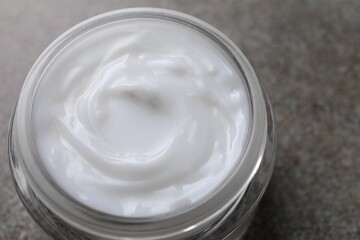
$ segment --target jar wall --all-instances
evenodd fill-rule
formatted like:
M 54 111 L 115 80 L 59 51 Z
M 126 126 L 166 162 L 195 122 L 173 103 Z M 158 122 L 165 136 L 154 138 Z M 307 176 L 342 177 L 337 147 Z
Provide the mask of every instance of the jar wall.
M 275 161 L 276 143 L 275 125 L 274 118 L 270 103 L 264 90 L 258 95 L 262 97 L 260 100 L 265 102 L 266 108 L 260 110 L 261 113 L 267 117 L 267 123 L 266 142 L 263 142 L 265 148 L 261 148 L 264 153 L 259 153 L 262 157 L 259 161 L 257 169 L 245 191 L 217 218 L 206 225 L 196 226 L 190 235 L 185 232 L 181 232 L 175 235 L 171 239 L 239 239 L 243 237 L 247 229 L 256 210 L 256 208 L 269 182 Z M 30 214 L 47 233 L 57 239 L 99 239 L 99 235 L 84 231 L 60 217 L 37 196 L 27 177 L 24 161 L 32 156 L 25 156 L 20 152 L 18 144 L 15 126 L 17 108 L 15 107 L 14 114 L 10 122 L 9 135 L 9 158 L 16 189 L 25 207 Z M 101 239 L 125 239 L 124 236 L 115 233 L 113 234 L 102 235 Z M 157 235 L 157 237 L 152 236 L 146 239 L 170 239 L 166 237 Z M 254 78 L 247 81 L 258 81 L 252 71 L 251 66 L 247 66 Z M 126 239 L 144 239 L 143 236 L 131 238 L 126 237 Z M 239 189 L 243 188 L 240 183 Z

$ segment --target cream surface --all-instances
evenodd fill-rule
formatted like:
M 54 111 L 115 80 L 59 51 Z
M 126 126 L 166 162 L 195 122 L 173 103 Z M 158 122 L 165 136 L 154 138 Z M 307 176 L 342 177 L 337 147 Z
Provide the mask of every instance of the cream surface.
M 46 169 L 57 185 L 73 198 L 87 206 L 106 213 L 129 217 L 146 217 L 182 211 L 210 196 L 227 178 L 238 161 L 243 149 L 249 123 L 249 103 L 242 77 L 219 47 L 205 36 L 189 27 L 163 20 L 135 19 L 120 21 L 98 27 L 84 34 L 68 45 L 57 55 L 43 74 L 36 93 L 32 116 L 34 141 L 38 154 Z

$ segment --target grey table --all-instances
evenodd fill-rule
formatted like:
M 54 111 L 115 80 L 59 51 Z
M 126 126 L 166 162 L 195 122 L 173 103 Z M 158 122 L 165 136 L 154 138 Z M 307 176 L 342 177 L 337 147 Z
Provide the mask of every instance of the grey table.
M 246 54 L 268 91 L 275 110 L 278 129 L 278 154 L 274 175 L 247 236 L 248 240 L 262 239 L 301 240 L 324 239 L 331 240 L 346 239 L 355 240 L 360 238 L 360 0 L 340 0 L 297 1 L 271 0 L 146 0 L 103 0 L 35 0 L 31 1 L 11 0 L 0 0 L 0 187 L 0 239 L 50 239 L 27 214 L 14 190 L 7 161 L 7 127 L 12 108 L 28 71 L 36 59 L 48 44 L 68 28 L 85 19 L 106 11 L 127 7 L 144 6 L 163 7 L 182 11 L 203 19 L 220 29 L 232 39 Z

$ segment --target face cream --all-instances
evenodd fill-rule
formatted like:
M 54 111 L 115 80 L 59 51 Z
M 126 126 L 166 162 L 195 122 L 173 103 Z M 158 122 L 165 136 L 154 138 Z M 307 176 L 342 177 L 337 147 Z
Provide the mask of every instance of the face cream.
M 242 199 L 251 199 L 245 191 L 249 192 L 256 176 L 260 175 L 264 156 L 269 155 L 270 163 L 262 168 L 271 174 L 274 149 L 268 150 L 273 132 L 271 108 L 251 67 L 236 46 L 217 30 L 199 20 L 177 12 L 155 9 L 130 9 L 105 14 L 86 21 L 65 33 L 46 50 L 34 66 L 23 87 L 11 126 L 10 141 L 10 156 L 13 168 L 21 169 L 21 175 L 14 175 L 21 196 L 26 206 L 40 204 L 46 209 L 49 221 L 44 228 L 49 232 L 58 232 L 51 221 L 55 218 L 72 231 L 65 238 L 83 235 L 90 239 L 94 237 L 129 239 L 182 239 L 186 237 L 205 237 L 212 233 L 218 240 L 223 232 L 214 233 L 231 215 L 242 216 L 247 212 L 239 208 Z M 32 197 L 24 197 L 23 189 L 31 189 Z M 257 199 L 263 194 L 262 189 L 251 198 Z M 269 178 L 261 181 L 264 190 Z M 253 205 L 249 204 L 246 209 L 253 211 Z
M 249 103 L 244 82 L 240 74 L 219 48 L 200 33 L 186 26 L 163 20 L 134 19 L 120 21 L 97 27 L 68 44 L 52 61 L 42 75 L 35 97 L 31 121 L 36 149 L 49 174 L 60 187 L 73 198 L 96 210 L 121 216 L 151 216 L 179 211 L 204 199 L 224 182 L 236 164 L 243 149 L 249 123 Z

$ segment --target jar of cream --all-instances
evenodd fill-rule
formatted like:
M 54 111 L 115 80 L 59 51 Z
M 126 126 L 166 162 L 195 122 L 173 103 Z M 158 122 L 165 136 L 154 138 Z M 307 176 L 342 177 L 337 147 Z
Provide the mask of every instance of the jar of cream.
M 48 47 L 33 66 L 23 86 L 10 124 L 9 137 L 9 156 L 17 191 L 24 205 L 34 219 L 52 236 L 62 239 L 241 239 L 266 188 L 273 169 L 276 143 L 273 114 L 268 99 L 251 66 L 239 49 L 225 36 L 213 27 L 191 16 L 169 10 L 146 8 L 117 10 L 97 16 L 79 24 L 63 34 Z

